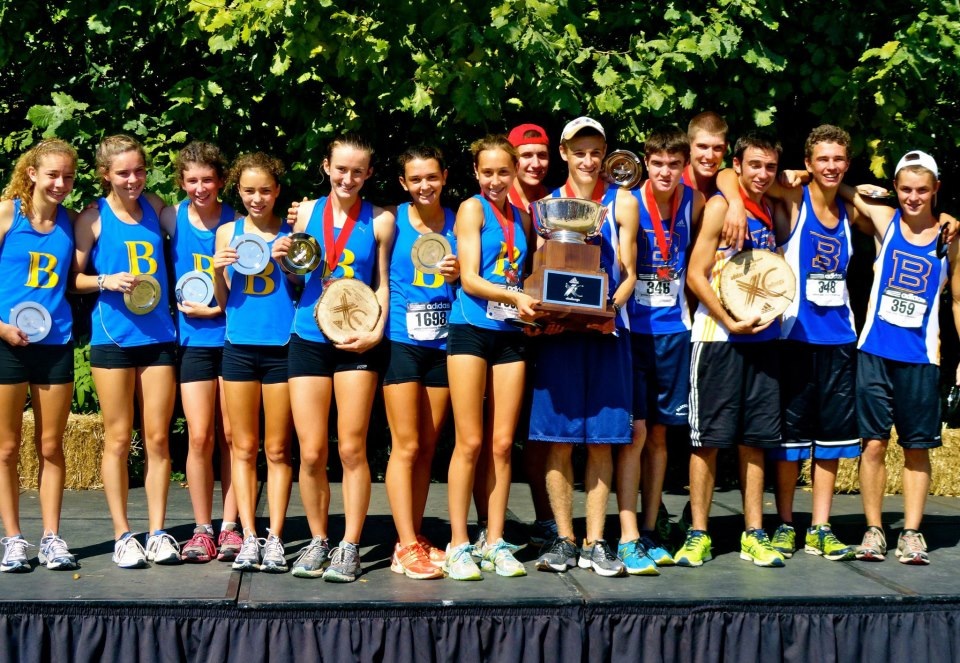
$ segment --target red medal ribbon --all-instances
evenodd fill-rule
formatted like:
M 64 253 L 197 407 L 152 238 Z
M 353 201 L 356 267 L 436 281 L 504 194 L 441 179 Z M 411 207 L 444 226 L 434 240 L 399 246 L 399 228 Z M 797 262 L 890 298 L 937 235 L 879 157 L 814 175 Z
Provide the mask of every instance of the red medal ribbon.
M 773 224 L 772 213 L 766 201 L 762 197 L 760 205 L 752 200 L 741 185 L 740 188 L 740 195 L 746 210 L 749 215 L 765 224 L 769 230 L 773 230 Z
M 605 184 L 602 179 L 598 178 L 590 199 L 599 204 L 602 200 L 605 189 Z M 563 188 L 567 198 L 580 198 L 575 192 L 569 179 L 565 183 Z
M 338 265 L 340 257 L 354 228 L 360 214 L 362 202 L 359 197 L 347 213 L 347 218 L 335 241 L 334 238 L 334 225 L 333 212 L 330 196 L 325 202 L 323 217 L 324 248 L 326 259 L 330 275 L 334 272 Z
M 507 219 L 505 215 L 498 207 L 495 203 L 487 199 L 502 230 L 505 239 L 507 260 L 511 270 L 517 270 L 513 262 L 513 258 L 515 246 L 515 227 L 512 219 Z M 512 216 L 512 204 L 508 201 L 507 206 Z
M 695 174 L 693 168 L 692 164 L 688 164 L 684 170 L 682 176 L 682 183 L 692 188 L 693 189 L 697 189 L 697 182 Z
M 643 185 L 644 198 L 647 209 L 651 219 L 657 245 L 665 265 L 669 262 L 670 252 L 677 214 L 682 199 L 679 186 L 675 188 L 671 196 L 670 207 L 672 211 L 671 214 L 669 234 L 665 233 L 662 219 L 658 205 L 653 193 L 651 182 L 649 180 Z

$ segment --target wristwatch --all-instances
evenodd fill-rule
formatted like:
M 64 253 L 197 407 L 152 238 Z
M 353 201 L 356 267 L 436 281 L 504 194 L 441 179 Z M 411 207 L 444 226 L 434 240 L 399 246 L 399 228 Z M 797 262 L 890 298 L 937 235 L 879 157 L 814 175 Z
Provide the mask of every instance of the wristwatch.
M 99 274 L 97 277 L 97 284 L 100 292 L 103 292 L 105 288 L 104 284 L 106 277 L 107 276 L 103 274 Z

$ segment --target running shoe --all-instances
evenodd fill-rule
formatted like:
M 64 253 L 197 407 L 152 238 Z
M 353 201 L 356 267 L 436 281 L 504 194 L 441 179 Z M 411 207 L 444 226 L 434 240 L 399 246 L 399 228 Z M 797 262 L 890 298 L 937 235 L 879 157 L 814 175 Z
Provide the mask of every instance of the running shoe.
M 686 538 L 683 544 L 673 558 L 676 565 L 688 567 L 700 567 L 705 562 L 712 560 L 711 547 L 712 542 L 710 537 L 706 531 L 700 530 L 695 530 L 691 528 L 687 530 Z
M 865 533 L 861 544 L 856 550 L 856 559 L 864 561 L 884 561 L 887 547 L 885 536 L 883 530 L 879 527 L 873 526 L 869 526 Z
M 339 583 L 347 583 L 356 581 L 362 573 L 359 550 L 356 545 L 345 542 L 341 542 L 339 546 L 332 551 L 329 565 L 322 576 L 325 581 Z
M 422 535 L 417 535 L 416 540 L 426 552 L 432 564 L 438 568 L 442 568 L 445 557 L 445 553 L 444 550 L 433 545 L 431 541 Z
M 761 567 L 781 567 L 785 566 L 783 555 L 773 547 L 772 542 L 763 529 L 754 529 L 743 532 L 741 539 L 741 546 L 740 559 L 751 561 L 755 565 Z
M 536 568 L 541 571 L 564 572 L 577 566 L 577 548 L 571 540 L 565 537 L 558 536 L 542 547 L 536 563 Z
M 487 544 L 487 529 L 485 525 L 480 527 L 477 538 L 473 544 L 473 549 L 471 553 L 476 564 L 481 566 L 483 559 L 482 552 Z
M 557 525 L 554 519 L 548 520 L 535 520 L 530 530 L 529 539 L 530 543 L 538 546 L 542 546 L 558 537 Z
M 288 570 L 283 541 L 277 536 L 270 533 L 267 538 L 264 544 L 260 571 L 264 573 L 272 573 L 279 574 L 286 573 Z
M 899 561 L 904 564 L 921 565 L 928 565 L 930 562 L 927 550 L 927 545 L 922 534 L 915 530 L 903 530 L 898 538 L 897 548 L 895 554 Z
M 192 538 L 184 545 L 181 551 L 181 560 L 190 563 L 205 563 L 210 561 L 217 556 L 217 549 L 211 533 L 203 526 L 199 526 L 194 529 Z
M 78 564 L 75 556 L 70 552 L 66 543 L 58 534 L 51 532 L 45 532 L 41 539 L 39 555 L 38 554 L 39 563 L 44 565 L 51 570 L 72 570 L 78 568 Z
M 853 559 L 856 555 L 856 546 L 848 546 L 839 541 L 833 533 L 829 523 L 821 525 L 812 526 L 806 531 L 804 552 L 813 555 L 821 555 L 830 561 L 841 561 Z
M 232 564 L 233 570 L 250 571 L 260 571 L 261 548 L 265 542 L 263 539 L 259 539 L 252 533 L 243 539 L 241 547 Z
M 292 576 L 300 578 L 320 578 L 329 562 L 330 552 L 329 540 L 316 535 L 300 552 L 292 568 Z
M 115 546 L 112 560 L 119 568 L 128 569 L 143 568 L 147 566 L 147 560 L 145 550 L 138 540 L 132 534 L 128 533 L 115 542 Z
M 218 542 L 219 552 L 217 556 L 218 560 L 224 562 L 231 562 L 235 560 L 243 544 L 243 538 L 240 532 L 237 530 L 235 525 L 231 524 L 226 526 L 222 529 L 218 538 Z
M 657 537 L 653 532 L 645 532 L 641 531 L 640 543 L 642 544 L 647 556 L 655 562 L 657 566 L 671 566 L 675 564 L 673 557 L 662 542 L 662 539 Z
M 417 541 L 403 548 L 398 541 L 395 545 L 390 568 L 394 573 L 401 574 L 413 579 L 434 579 L 443 577 L 443 571 L 432 563 L 427 552 L 420 543 Z
M 781 524 L 775 531 L 771 543 L 773 549 L 777 551 L 785 558 L 791 558 L 796 550 L 796 534 L 793 526 L 785 524 Z
M 496 541 L 487 545 L 483 550 L 481 567 L 482 571 L 495 572 L 498 576 L 509 577 L 518 577 L 527 575 L 524 565 L 515 558 L 513 553 L 521 548 L 507 542 L 501 538 Z
M 652 576 L 661 575 L 655 562 L 650 556 L 641 539 L 619 543 L 617 552 L 617 556 L 621 559 L 628 575 L 648 575 Z M 673 560 L 668 556 L 672 565 Z
M 455 580 L 470 581 L 483 579 L 481 571 L 474 559 L 474 548 L 472 544 L 466 543 L 451 549 L 449 545 L 446 550 L 443 570 L 445 575 Z
M 4 551 L 2 559 L 0 563 L 0 572 L 15 573 L 22 573 L 32 571 L 26 552 L 27 548 L 32 546 L 19 534 L 12 537 L 6 537 L 0 540 L 0 544 L 4 546 Z
M 147 560 L 160 565 L 166 565 L 179 564 L 181 561 L 179 544 L 172 536 L 159 529 L 147 538 L 146 553 Z
M 605 577 L 615 577 L 624 575 L 626 571 L 624 564 L 613 552 L 608 543 L 604 539 L 599 539 L 589 546 L 585 540 L 581 548 L 578 562 L 578 566 L 583 569 L 591 569 L 598 575 Z

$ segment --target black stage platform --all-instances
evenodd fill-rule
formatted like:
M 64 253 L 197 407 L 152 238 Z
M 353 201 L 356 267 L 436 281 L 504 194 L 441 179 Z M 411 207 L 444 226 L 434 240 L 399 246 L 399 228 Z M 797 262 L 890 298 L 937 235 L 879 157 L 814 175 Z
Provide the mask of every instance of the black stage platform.
M 122 571 L 111 565 L 111 527 L 102 492 L 67 493 L 62 532 L 83 563 L 78 576 L 37 568 L 30 574 L 0 576 L 0 661 L 369 661 L 373 660 L 436 661 L 804 661 L 936 663 L 960 659 L 960 498 L 931 498 L 924 527 L 933 563 L 928 567 L 907 567 L 890 557 L 882 564 L 832 562 L 798 552 L 783 569 L 759 569 L 739 559 L 740 497 L 738 492 L 717 492 L 711 525 L 716 558 L 700 569 L 666 568 L 660 577 L 605 579 L 579 569 L 559 576 L 534 570 L 535 550 L 522 551 L 530 575 L 515 580 L 488 576 L 481 582 L 412 581 L 389 571 L 389 555 L 394 534 L 382 484 L 376 484 L 363 542 L 364 577 L 348 586 L 283 576 L 235 573 L 221 563 Z M 858 543 L 863 525 L 858 496 L 837 496 L 833 527 L 842 540 Z M 190 537 L 192 522 L 188 491 L 174 483 L 167 512 L 170 531 L 181 541 Z M 448 539 L 445 484 L 434 484 L 428 508 L 427 534 L 438 544 Z M 526 486 L 513 486 L 508 537 L 520 542 L 533 515 Z M 295 485 L 284 538 L 291 561 L 309 537 Z M 25 537 L 36 543 L 41 533 L 36 492 L 21 495 Z M 147 526 L 143 490 L 132 490 L 133 527 Z M 809 519 L 809 492 L 797 492 L 798 525 Z M 900 497 L 887 498 L 888 524 L 899 525 Z M 664 500 L 671 514 L 680 514 L 687 496 L 667 495 Z M 342 532 L 342 517 L 332 517 L 331 540 Z M 332 513 L 340 513 L 339 485 L 334 486 Z M 608 530 L 614 537 L 618 526 L 611 514 Z M 773 514 L 772 496 L 767 495 L 766 513 Z

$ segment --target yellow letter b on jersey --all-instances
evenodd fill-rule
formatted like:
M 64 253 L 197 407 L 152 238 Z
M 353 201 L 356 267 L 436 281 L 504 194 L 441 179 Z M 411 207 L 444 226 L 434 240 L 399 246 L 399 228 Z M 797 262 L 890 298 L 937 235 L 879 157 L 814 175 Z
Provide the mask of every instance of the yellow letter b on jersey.
M 243 292 L 248 295 L 257 296 L 266 296 L 271 294 L 276 288 L 275 282 L 270 276 L 274 271 L 274 265 L 271 261 L 261 273 L 253 275 L 247 275 Z M 258 287 L 258 281 L 263 285 Z
M 157 261 L 152 257 L 154 251 L 153 247 L 149 242 L 143 241 L 127 241 L 128 259 L 131 274 L 136 275 L 151 275 L 157 272 Z
M 26 283 L 26 287 L 39 288 L 53 288 L 58 284 L 59 278 L 58 274 L 54 271 L 58 263 L 56 257 L 48 253 L 29 252 L 30 259 L 28 277 Z M 41 279 L 41 273 L 47 275 Z

